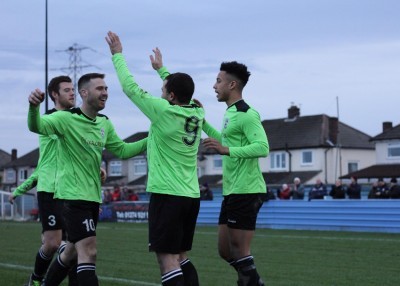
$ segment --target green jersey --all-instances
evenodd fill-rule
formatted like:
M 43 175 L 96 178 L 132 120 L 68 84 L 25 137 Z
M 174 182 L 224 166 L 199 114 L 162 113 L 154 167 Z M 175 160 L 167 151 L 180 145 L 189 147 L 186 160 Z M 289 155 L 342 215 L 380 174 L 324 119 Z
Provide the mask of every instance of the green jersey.
M 259 157 L 266 157 L 269 152 L 269 145 L 265 131 L 261 123 L 259 114 L 242 100 L 240 100 L 228 107 L 224 116 L 222 129 L 221 133 L 216 130 L 209 124 L 205 123 L 203 129 L 209 137 L 215 138 L 224 146 L 229 147 L 230 156 L 223 156 L 223 195 L 237 194 L 266 193 L 266 185 L 261 172 L 259 164 Z
M 31 175 L 29 178 L 28 178 L 20 185 L 13 191 L 13 195 L 16 197 L 24 194 L 36 186 L 38 181 L 38 173 L 36 169 Z
M 129 71 L 124 58 L 122 54 L 118 53 L 113 56 L 113 62 L 120 82 L 125 93 L 134 104 L 150 119 L 151 123 L 148 139 L 147 153 L 149 169 L 147 187 L 148 192 L 195 198 L 200 197 L 199 187 L 197 173 L 197 155 L 200 142 L 202 126 L 204 118 L 204 110 L 193 103 L 184 106 L 174 105 L 164 99 L 155 97 L 140 88 Z M 163 80 L 169 73 L 164 67 L 157 71 Z
M 105 115 L 99 115 L 94 119 L 88 117 L 78 108 L 56 112 L 46 116 L 40 116 L 38 107 L 30 106 L 28 118 L 28 125 L 30 130 L 39 134 L 48 135 L 54 134 L 58 136 L 59 145 L 56 149 L 57 165 L 57 169 L 55 183 L 55 198 L 69 200 L 80 200 L 91 201 L 101 203 L 101 188 L 100 169 L 102 158 L 102 152 L 104 147 L 116 156 L 125 159 L 138 155 L 146 149 L 147 139 L 132 143 L 126 143 L 118 137 L 110 120 Z
M 39 135 L 39 148 L 40 152 L 39 161 L 34 173 L 22 184 L 12 193 L 16 196 L 22 195 L 27 192 L 36 186 L 38 192 L 45 192 L 54 193 L 55 189 L 55 179 L 57 167 L 56 162 L 56 149 L 58 145 L 58 137 L 54 134 L 49 135 Z M 45 113 L 44 117 L 58 111 L 54 108 Z

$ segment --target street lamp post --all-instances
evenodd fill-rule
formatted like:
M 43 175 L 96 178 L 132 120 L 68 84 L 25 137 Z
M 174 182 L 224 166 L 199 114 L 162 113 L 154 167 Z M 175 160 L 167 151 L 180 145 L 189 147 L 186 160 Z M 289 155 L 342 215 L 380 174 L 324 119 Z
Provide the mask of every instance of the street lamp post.
M 47 89 L 48 83 L 48 0 L 45 0 L 45 90 L 45 110 L 47 113 L 48 109 L 48 93 Z

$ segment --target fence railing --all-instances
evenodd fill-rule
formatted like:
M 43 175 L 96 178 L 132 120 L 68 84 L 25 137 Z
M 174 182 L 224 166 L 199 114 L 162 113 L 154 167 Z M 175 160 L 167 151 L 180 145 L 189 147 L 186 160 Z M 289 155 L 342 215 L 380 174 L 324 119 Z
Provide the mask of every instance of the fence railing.
M 27 194 L 20 196 L 15 199 L 14 204 L 9 203 L 10 192 L 0 190 L 0 220 L 27 220 L 32 219 L 34 214 L 36 213 L 37 207 L 36 199 L 34 194 Z

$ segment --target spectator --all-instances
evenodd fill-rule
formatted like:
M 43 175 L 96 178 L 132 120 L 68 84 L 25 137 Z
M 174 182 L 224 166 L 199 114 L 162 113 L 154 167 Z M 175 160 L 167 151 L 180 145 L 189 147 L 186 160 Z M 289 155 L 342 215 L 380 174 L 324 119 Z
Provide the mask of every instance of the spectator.
M 122 190 L 120 192 L 120 199 L 121 201 L 125 201 L 129 200 L 129 196 L 127 187 L 122 187 Z
M 280 199 L 283 200 L 289 200 L 291 195 L 291 191 L 289 186 L 287 184 L 283 184 L 280 191 L 279 196 Z
M 128 190 L 127 193 L 127 200 L 132 201 L 139 201 L 139 198 L 137 194 L 132 190 Z
M 316 183 L 309 193 L 309 201 L 313 199 L 323 199 L 327 194 L 326 186 L 325 186 L 319 178 L 318 180 L 317 178 Z
M 274 191 L 272 190 L 267 187 L 266 193 L 266 197 L 265 201 L 271 200 L 275 200 L 276 198 Z
M 211 189 L 209 188 L 208 183 L 206 183 L 200 186 L 200 199 L 203 200 L 213 200 L 213 193 Z
M 372 186 L 370 190 L 368 195 L 368 199 L 374 199 L 375 197 L 375 193 L 377 192 L 377 188 L 378 184 L 377 182 L 374 182 L 373 181 Z
M 342 184 L 341 180 L 337 179 L 335 184 L 332 188 L 332 189 L 329 194 L 333 199 L 345 199 L 346 195 L 345 188 Z
M 120 201 L 121 199 L 121 193 L 120 188 L 117 184 L 115 187 L 114 185 L 114 189 L 112 195 L 112 201 Z
M 389 197 L 389 189 L 387 185 L 384 181 L 384 180 L 380 178 L 376 184 L 374 184 L 368 196 L 369 199 L 384 199 Z
M 397 183 L 397 179 L 396 178 L 392 178 L 390 183 L 389 196 L 392 199 L 400 199 L 400 187 Z
M 351 182 L 349 186 L 348 185 L 347 194 L 349 199 L 361 199 L 361 187 L 357 182 L 357 177 L 353 176 L 351 176 Z
M 301 182 L 300 178 L 296 177 L 295 179 L 294 177 L 294 183 L 293 188 L 291 192 L 292 199 L 295 200 L 302 200 L 304 199 L 304 195 L 305 189 L 304 191 L 304 186 Z
M 112 195 L 109 189 L 105 189 L 103 193 L 103 203 L 106 204 L 110 203 L 112 200 Z

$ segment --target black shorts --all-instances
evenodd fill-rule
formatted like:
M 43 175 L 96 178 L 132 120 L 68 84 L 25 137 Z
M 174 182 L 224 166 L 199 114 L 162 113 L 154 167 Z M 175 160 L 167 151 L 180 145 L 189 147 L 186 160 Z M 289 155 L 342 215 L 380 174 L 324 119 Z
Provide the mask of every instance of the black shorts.
M 159 253 L 178 254 L 182 252 L 191 250 L 198 215 L 200 206 L 200 199 L 178 196 L 167 195 L 152 193 L 150 198 L 149 211 L 149 251 L 153 251 Z
M 89 237 L 96 236 L 96 228 L 98 220 L 99 214 L 99 203 L 87 201 L 79 200 L 63 200 L 63 214 L 65 222 L 66 230 L 69 242 L 75 243 L 85 238 Z
M 245 230 L 255 230 L 256 226 L 256 222 L 258 213 L 265 199 L 266 193 L 256 193 L 254 194 L 234 194 L 226 196 L 224 198 L 221 205 L 221 209 L 219 219 L 219 224 L 226 224 L 230 228 Z
M 42 224 L 42 232 L 55 230 L 59 230 L 64 228 L 64 221 L 62 215 L 62 203 L 58 200 L 53 198 L 54 193 L 42 192 L 37 192 L 37 197 L 39 210 L 39 214 L 40 220 Z

